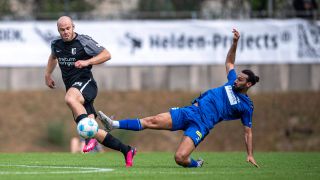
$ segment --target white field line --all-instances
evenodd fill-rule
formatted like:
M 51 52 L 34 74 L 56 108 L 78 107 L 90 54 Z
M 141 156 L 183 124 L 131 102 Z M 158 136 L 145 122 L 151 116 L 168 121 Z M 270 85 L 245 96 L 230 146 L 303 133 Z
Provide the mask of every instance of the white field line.
M 17 174 L 30 174 L 34 175 L 41 174 L 78 174 L 89 173 L 108 172 L 113 171 L 113 169 L 107 168 L 102 168 L 86 167 L 82 167 L 62 166 L 51 166 L 31 165 L 26 165 L 4 164 L 0 164 L 0 167 L 14 167 L 31 168 L 35 168 L 58 169 L 73 169 L 75 170 L 56 171 L 48 171 L 44 172 L 38 171 L 26 171 L 28 172 L 22 171 L 0 171 L 0 175 Z

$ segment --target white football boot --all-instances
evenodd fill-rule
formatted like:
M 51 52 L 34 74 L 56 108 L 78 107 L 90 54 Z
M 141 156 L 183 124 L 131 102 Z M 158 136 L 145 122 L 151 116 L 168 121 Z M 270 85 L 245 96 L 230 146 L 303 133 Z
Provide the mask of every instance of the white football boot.
M 101 111 L 98 112 L 98 117 L 104 126 L 106 131 L 109 132 L 113 130 L 114 129 L 112 125 L 113 121 L 111 118 L 106 115 Z

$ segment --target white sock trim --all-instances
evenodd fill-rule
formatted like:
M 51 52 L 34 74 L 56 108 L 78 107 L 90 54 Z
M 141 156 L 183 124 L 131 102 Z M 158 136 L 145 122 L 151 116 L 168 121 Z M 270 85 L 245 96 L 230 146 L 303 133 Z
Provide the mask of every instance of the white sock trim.
M 115 128 L 119 128 L 119 121 L 113 121 L 112 123 L 112 127 Z

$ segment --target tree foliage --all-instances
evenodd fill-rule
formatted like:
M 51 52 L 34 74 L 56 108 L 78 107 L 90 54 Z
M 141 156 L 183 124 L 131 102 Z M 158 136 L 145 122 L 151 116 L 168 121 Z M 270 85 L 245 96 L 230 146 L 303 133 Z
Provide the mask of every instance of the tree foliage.
M 1 0 L 0 3 L 0 16 L 3 15 L 10 14 L 12 13 L 10 5 L 10 0 Z
M 141 0 L 139 1 L 138 10 L 141 11 L 196 11 L 200 10 L 201 4 L 204 0 Z

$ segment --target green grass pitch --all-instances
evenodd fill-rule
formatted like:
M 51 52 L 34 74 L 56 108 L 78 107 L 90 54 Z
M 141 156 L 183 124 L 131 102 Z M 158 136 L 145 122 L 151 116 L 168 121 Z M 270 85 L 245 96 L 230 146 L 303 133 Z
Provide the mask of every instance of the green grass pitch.
M 205 161 L 203 168 L 183 168 L 176 165 L 173 158 L 173 153 L 154 152 L 146 153 L 138 153 L 135 159 L 134 167 L 125 169 L 123 157 L 120 153 L 112 152 L 106 152 L 104 153 L 78 154 L 60 153 L 42 153 L 0 154 L 0 179 L 102 179 L 166 179 L 256 179 L 305 179 L 320 179 L 320 153 L 316 152 L 310 153 L 273 153 L 257 152 L 254 156 L 261 168 L 256 168 L 249 164 L 245 160 L 246 154 L 242 152 L 199 152 L 193 153 L 193 158 L 202 157 Z

